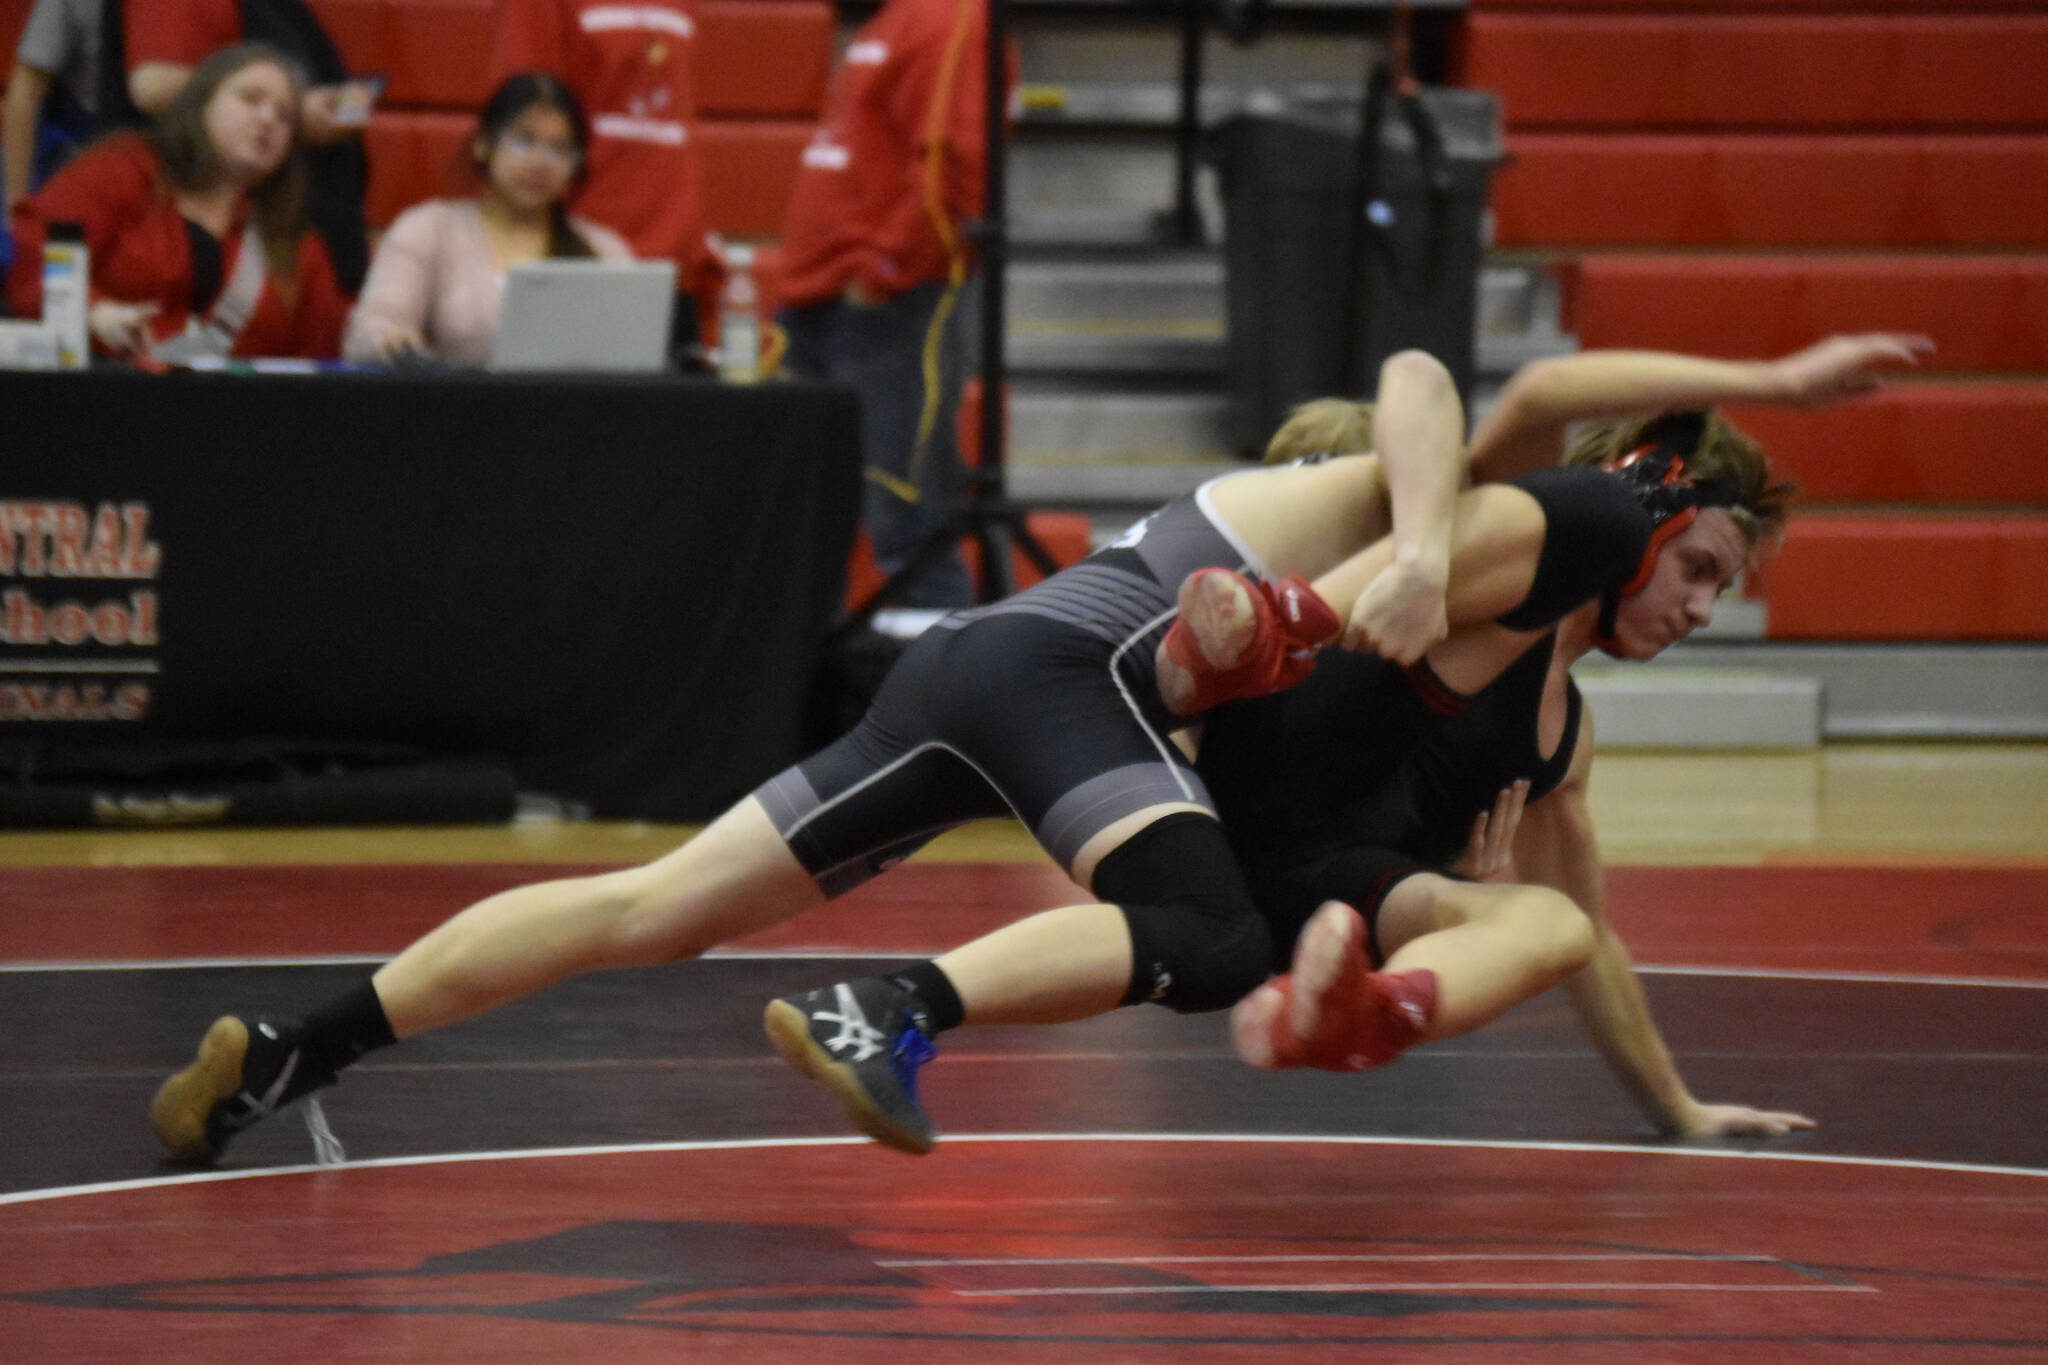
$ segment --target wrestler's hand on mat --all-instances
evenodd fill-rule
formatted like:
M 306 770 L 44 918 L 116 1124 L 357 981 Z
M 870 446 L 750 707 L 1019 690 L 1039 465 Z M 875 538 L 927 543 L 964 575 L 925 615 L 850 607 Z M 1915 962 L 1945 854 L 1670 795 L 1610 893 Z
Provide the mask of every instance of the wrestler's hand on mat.
M 1455 871 L 1478 882 L 1506 884 L 1517 880 L 1512 854 L 1513 841 L 1525 806 L 1530 783 L 1521 779 L 1500 791 L 1493 809 L 1476 817 L 1466 851 L 1455 867 Z
M 1675 1135 L 1687 1138 L 1744 1137 L 1781 1137 L 1793 1131 L 1815 1128 L 1815 1121 L 1801 1114 L 1782 1111 L 1768 1111 L 1735 1104 L 1699 1104 L 1695 1103 L 1675 1129 Z
M 1799 404 L 1823 404 L 1876 388 L 1881 380 L 1875 370 L 1886 364 L 1916 365 L 1920 356 L 1934 350 L 1933 342 L 1925 336 L 1896 333 L 1870 333 L 1835 336 L 1770 363 L 1784 402 Z
M 1345 648 L 1362 653 L 1376 653 L 1404 666 L 1413 663 L 1449 633 L 1445 601 L 1449 565 L 1397 561 L 1376 575 L 1356 600 L 1339 641 Z

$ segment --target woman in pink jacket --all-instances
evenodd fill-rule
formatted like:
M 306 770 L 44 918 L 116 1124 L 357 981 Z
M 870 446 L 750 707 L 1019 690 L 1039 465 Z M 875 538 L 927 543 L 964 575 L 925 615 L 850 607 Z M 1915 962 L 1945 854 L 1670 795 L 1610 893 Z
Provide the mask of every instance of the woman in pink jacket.
M 631 259 L 626 241 L 606 226 L 569 215 L 564 202 L 581 178 L 588 149 L 587 125 L 581 104 L 562 81 L 546 73 L 526 72 L 507 78 L 485 104 L 469 151 L 483 186 L 473 198 L 429 200 L 401 214 L 381 241 L 347 330 L 343 352 L 351 360 L 379 360 L 411 352 L 455 365 L 481 365 L 489 358 L 498 325 L 505 273 L 511 266 L 549 258 Z

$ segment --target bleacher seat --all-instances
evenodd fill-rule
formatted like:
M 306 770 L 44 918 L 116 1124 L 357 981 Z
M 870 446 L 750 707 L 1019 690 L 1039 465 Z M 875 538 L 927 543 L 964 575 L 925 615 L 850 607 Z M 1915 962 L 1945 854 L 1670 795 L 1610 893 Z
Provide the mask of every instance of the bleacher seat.
M 465 146 L 475 127 L 474 113 L 429 109 L 400 109 L 385 107 L 375 112 L 363 135 L 371 170 L 365 210 L 371 223 L 382 228 L 405 209 L 426 199 L 474 192 L 474 182 L 467 178 Z
M 387 82 L 383 98 L 385 107 L 458 109 L 474 113 L 491 90 L 489 60 L 496 34 L 498 0 L 308 0 L 352 72 L 383 75 Z
M 702 155 L 706 216 L 709 227 L 724 234 L 744 237 L 780 234 L 802 154 L 814 128 L 812 120 L 705 118 L 698 126 Z
M 1513 127 L 1664 129 L 1805 128 L 1868 129 L 2005 128 L 2048 124 L 2048 18 L 2037 13 L 1961 14 L 1751 14 L 1551 13 L 1479 12 L 1468 18 L 1462 83 L 1500 93 Z
M 1931 364 L 1947 371 L 2048 371 L 2048 255 L 1846 255 L 1756 256 L 1659 253 L 1654 255 L 1593 255 L 1578 261 L 1567 289 L 1568 324 L 1587 347 L 1655 347 L 1708 355 L 1745 356 L 1784 354 L 1832 332 L 1889 330 L 1925 333 L 1938 344 Z
M 1764 444 L 1785 474 L 1799 483 L 1804 502 L 1915 504 L 1945 506 L 1991 504 L 2048 506 L 2048 460 L 2040 457 L 2041 433 L 2048 430 L 2048 380 L 2005 383 L 1903 382 L 1870 396 L 1818 411 L 1766 406 L 1730 408 L 1729 417 Z
M 1626 245 L 1772 247 L 2048 247 L 2048 134 L 1918 135 L 1686 134 L 1515 132 L 1506 139 L 1509 162 L 1496 173 L 1491 201 L 1496 217 L 1496 243 L 1503 246 L 1586 247 Z
M 813 123 L 821 109 L 832 56 L 835 9 L 830 0 L 703 0 L 697 11 L 700 23 L 698 80 L 700 111 L 708 118 L 726 115 L 754 117 L 787 116 Z
M 1782 355 L 1835 331 L 1891 330 L 1929 334 L 1938 346 L 1918 371 L 1870 397 L 1817 412 L 1760 406 L 1730 413 L 1766 445 L 1803 493 L 1782 553 L 1749 586 L 1765 603 L 1768 636 L 1796 640 L 2040 640 L 2048 629 L 2048 465 L 2033 450 L 2048 409 L 2048 15 L 2036 0 L 1473 0 L 1456 62 L 1462 82 L 1501 94 L 1509 159 L 1493 180 L 1496 243 L 1547 256 L 1560 287 L 1563 324 L 1587 347 L 1651 347 L 1730 357 Z
M 1781 550 L 1760 575 L 1769 638 L 1791 640 L 2040 640 L 2048 637 L 2048 531 L 2048 514 L 2009 514 L 2001 516 L 1814 512 L 1793 518 Z

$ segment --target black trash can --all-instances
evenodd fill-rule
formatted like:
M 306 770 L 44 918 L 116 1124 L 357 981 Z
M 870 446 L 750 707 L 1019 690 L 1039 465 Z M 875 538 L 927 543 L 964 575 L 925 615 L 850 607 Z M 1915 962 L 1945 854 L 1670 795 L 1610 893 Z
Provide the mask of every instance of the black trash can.
M 1468 399 L 1473 376 L 1477 286 L 1488 185 L 1501 156 L 1498 99 L 1487 92 L 1430 87 L 1408 97 L 1377 90 L 1367 96 L 1365 122 L 1377 126 L 1376 155 L 1362 156 L 1358 107 L 1336 118 L 1303 112 L 1234 115 L 1211 132 L 1206 154 L 1218 169 L 1224 212 L 1231 440 L 1242 452 L 1256 454 L 1295 403 L 1327 395 L 1370 396 L 1378 367 L 1390 353 L 1412 347 L 1429 351 L 1445 364 Z

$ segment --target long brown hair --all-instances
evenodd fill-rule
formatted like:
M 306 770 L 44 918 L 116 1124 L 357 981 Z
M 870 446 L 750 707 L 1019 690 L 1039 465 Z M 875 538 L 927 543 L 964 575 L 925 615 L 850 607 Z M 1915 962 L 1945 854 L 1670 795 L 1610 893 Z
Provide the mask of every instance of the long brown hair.
M 571 191 L 582 182 L 587 167 L 589 128 L 583 104 L 561 79 L 542 71 L 523 71 L 506 78 L 486 100 L 470 145 L 474 168 L 481 183 L 489 184 L 489 155 L 511 124 L 533 107 L 545 107 L 561 113 L 569 125 L 578 160 L 568 187 Z M 566 194 L 548 206 L 548 256 L 552 258 L 589 258 L 595 254 L 590 244 L 574 226 L 566 209 Z
M 288 300 L 296 290 L 298 245 L 308 229 L 306 164 L 298 133 L 297 103 L 305 83 L 296 66 L 285 55 L 264 43 L 246 42 L 218 50 L 201 61 L 162 115 L 142 136 L 157 158 L 161 175 L 171 189 L 192 192 L 211 190 L 220 184 L 225 170 L 205 126 L 206 108 L 222 85 L 249 66 L 268 62 L 286 73 L 293 95 L 291 146 L 277 168 L 247 191 L 251 220 L 273 279 Z

